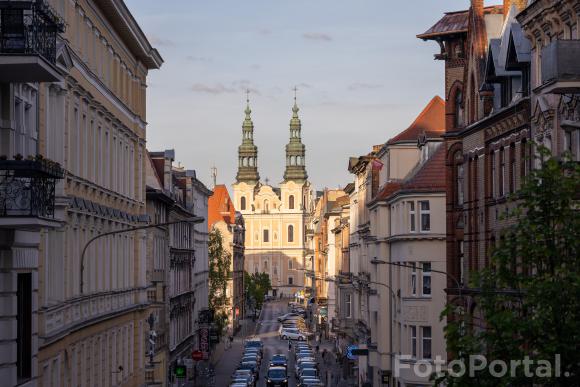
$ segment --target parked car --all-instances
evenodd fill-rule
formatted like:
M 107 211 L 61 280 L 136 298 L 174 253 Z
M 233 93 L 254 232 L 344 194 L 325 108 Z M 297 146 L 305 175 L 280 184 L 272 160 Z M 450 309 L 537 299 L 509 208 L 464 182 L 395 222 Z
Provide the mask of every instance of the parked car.
M 247 384 L 251 386 L 255 387 L 256 383 L 256 378 L 254 374 L 248 369 L 237 369 L 232 375 L 232 380 L 242 379 L 246 380 Z
M 287 313 L 283 315 L 282 315 L 277 318 L 280 322 L 284 321 L 295 320 L 300 320 L 304 322 L 304 320 L 302 316 L 300 314 L 296 313 Z
M 252 338 L 246 340 L 244 345 L 245 347 L 245 349 L 252 348 L 258 348 L 262 354 L 263 350 L 263 343 L 261 339 L 259 338 Z
M 251 371 L 255 376 L 256 379 L 259 379 L 259 367 L 257 362 L 255 361 L 246 361 L 241 363 L 240 364 L 238 368 L 239 369 L 247 369 Z
M 302 382 L 297 385 L 299 387 L 317 387 L 324 386 L 320 379 L 311 379 L 305 378 Z
M 261 360 L 258 354 L 244 354 L 241 360 L 241 362 L 254 361 L 256 361 L 259 367 Z
M 274 366 L 269 368 L 267 372 L 266 379 L 266 383 L 267 387 L 288 387 L 288 378 L 287 371 L 285 367 Z
M 288 364 L 287 356 L 283 354 L 274 354 L 270 360 L 270 367 L 277 366 L 281 366 L 285 368 L 287 368 L 287 362 Z
M 248 384 L 245 382 L 234 382 L 230 384 L 229 387 L 248 387 Z
M 317 378 L 321 375 L 319 375 L 319 371 L 315 368 L 309 368 L 305 365 L 299 369 L 298 373 L 298 377 L 300 378 L 308 376 L 315 378 Z
M 280 338 L 286 340 L 294 340 L 305 341 L 308 337 L 299 330 L 300 329 L 294 328 L 283 328 L 280 332 Z
M 297 385 L 301 387 L 307 384 L 307 383 L 318 382 L 320 383 L 322 381 L 318 378 L 315 378 L 307 376 L 303 376 L 305 377 L 301 377 L 298 382 Z

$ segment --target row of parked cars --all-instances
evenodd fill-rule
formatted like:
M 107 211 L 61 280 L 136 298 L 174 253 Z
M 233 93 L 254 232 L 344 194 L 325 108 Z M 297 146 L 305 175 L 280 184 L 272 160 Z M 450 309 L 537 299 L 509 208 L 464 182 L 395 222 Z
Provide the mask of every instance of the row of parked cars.
M 294 374 L 297 381 L 297 387 L 314 387 L 323 386 L 320 376 L 320 369 L 313 350 L 310 344 L 306 343 L 296 343 L 294 347 L 295 349 L 295 365 Z
M 278 320 L 281 324 L 279 331 L 279 337 L 284 340 L 292 340 L 307 341 L 313 334 L 307 329 L 305 321 L 306 311 L 298 305 L 289 303 L 290 312 L 278 317 Z
M 239 365 L 232 375 L 230 387 L 255 387 L 259 378 L 260 369 L 263 355 L 263 344 L 260 338 L 250 338 L 244 344 L 244 351 Z

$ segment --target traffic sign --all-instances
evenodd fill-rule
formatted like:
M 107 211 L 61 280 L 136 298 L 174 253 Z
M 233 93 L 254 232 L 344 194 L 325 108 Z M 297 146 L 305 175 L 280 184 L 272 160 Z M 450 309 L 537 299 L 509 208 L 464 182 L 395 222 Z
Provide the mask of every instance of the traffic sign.
M 348 359 L 351 360 L 357 360 L 358 357 L 354 354 L 353 355 L 353 350 L 358 350 L 358 346 L 356 345 L 351 345 L 347 347 L 346 354 Z
M 195 360 L 202 360 L 203 358 L 203 352 L 201 351 L 193 351 L 192 354 L 192 359 Z

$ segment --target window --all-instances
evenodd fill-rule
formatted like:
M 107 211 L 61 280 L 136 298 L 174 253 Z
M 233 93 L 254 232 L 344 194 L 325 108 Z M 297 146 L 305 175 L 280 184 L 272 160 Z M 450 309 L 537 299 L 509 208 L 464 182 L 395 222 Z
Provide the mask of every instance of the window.
M 17 378 L 19 381 L 31 378 L 32 362 L 32 274 L 29 273 L 17 274 Z
M 505 168 L 505 154 L 503 146 L 500 150 L 500 160 L 499 181 L 499 196 L 501 197 L 504 195 L 505 191 L 505 177 L 506 173 Z
M 242 210 L 246 210 L 246 200 L 245 196 L 242 196 L 240 200 L 240 209 Z
M 293 277 L 289 276 L 291 277 L 288 277 L 288 283 L 289 285 L 293 285 Z
M 345 317 L 347 318 L 351 318 L 352 316 L 352 298 L 351 294 L 345 294 Z
M 514 194 L 516 187 L 516 153 L 515 144 L 511 144 L 510 147 L 510 168 L 509 187 L 509 191 Z
M 294 197 L 295 196 L 291 195 L 289 197 L 289 209 L 294 209 L 295 204 L 294 201 Z
M 496 162 L 495 157 L 495 152 L 492 151 L 490 154 L 490 193 L 492 198 L 493 198 L 497 197 L 496 189 L 497 177 Z
M 411 263 L 412 268 L 411 277 L 411 295 L 416 296 L 417 294 L 417 280 L 416 263 L 412 262 L 414 263 Z
M 462 164 L 458 164 L 460 165 L 457 165 L 457 169 L 456 184 L 457 204 L 462 205 L 464 201 L 464 168 Z
M 431 327 L 422 327 L 422 355 L 423 359 L 431 359 L 432 355 L 432 350 L 431 352 L 432 344 L 432 336 Z
M 254 263 L 254 272 L 257 273 L 259 272 L 259 263 L 255 262 L 257 263 Z
M 417 329 L 415 326 L 411 326 L 410 328 L 411 348 L 411 354 L 413 358 L 416 358 L 417 356 Z
M 269 242 L 269 231 L 268 229 L 264 229 L 263 232 L 263 242 Z
M 572 131 L 564 131 L 564 150 L 565 152 L 569 152 L 572 154 L 574 153 L 573 146 L 573 138 Z
M 264 211 L 267 212 L 269 211 L 269 204 L 268 200 L 265 200 L 264 203 Z
M 289 225 L 288 228 L 288 242 L 293 242 L 294 240 L 294 229 L 293 225 Z
M 266 260 L 264 260 L 263 265 L 263 272 L 267 272 L 269 271 L 268 266 L 268 261 Z
M 425 262 L 423 263 L 422 272 L 422 295 L 429 296 L 431 295 L 431 263 L 429 262 Z
M 409 212 L 410 230 L 411 232 L 415 232 L 416 228 L 415 223 L 415 203 L 411 201 L 410 203 L 409 201 Z
M 465 264 L 464 249 L 464 245 L 463 241 L 458 241 L 459 264 L 460 265 L 459 270 L 460 275 L 459 276 L 459 281 L 462 286 L 465 282 Z
M 288 268 L 289 270 L 293 270 L 293 260 L 291 257 L 288 261 Z
M 430 206 L 429 201 L 420 201 L 421 221 L 421 231 L 430 231 Z
M 459 89 L 456 93 L 455 98 L 454 124 L 455 128 L 459 128 L 463 123 L 463 117 L 462 100 L 463 98 L 462 93 Z M 460 46 L 457 47 L 460 48 Z

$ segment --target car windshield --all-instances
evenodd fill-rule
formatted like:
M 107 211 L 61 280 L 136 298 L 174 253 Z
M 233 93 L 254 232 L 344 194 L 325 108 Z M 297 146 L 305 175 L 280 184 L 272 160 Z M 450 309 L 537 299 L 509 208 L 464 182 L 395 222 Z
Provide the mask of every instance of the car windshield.
M 249 341 L 244 345 L 247 347 L 257 347 L 255 348 L 261 347 L 261 342 L 259 341 Z
M 315 369 L 311 368 L 305 368 L 304 370 L 303 368 L 302 375 L 305 376 L 317 376 L 317 371 Z
M 284 355 L 278 354 L 280 355 L 273 355 L 272 357 L 272 361 L 286 361 L 287 359 L 285 355 Z
M 268 370 L 268 378 L 272 378 L 281 379 L 286 378 L 286 372 L 282 369 L 272 369 Z
M 256 363 L 254 362 L 243 362 L 240 366 L 241 369 L 254 369 L 256 367 Z

